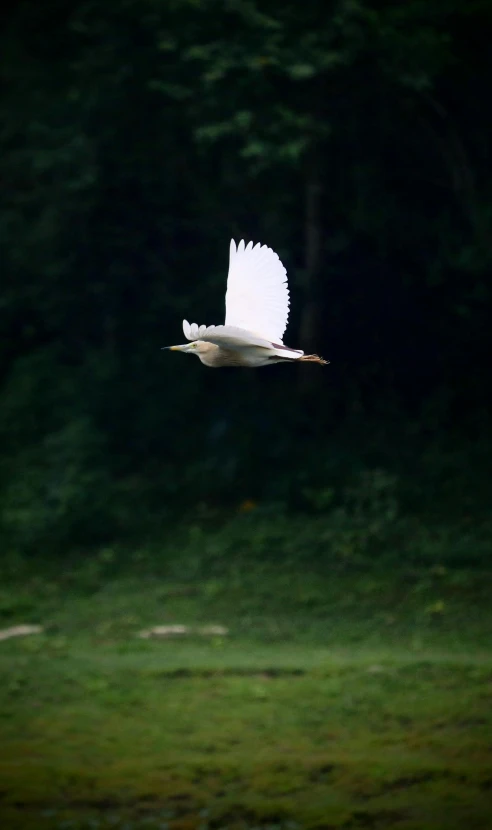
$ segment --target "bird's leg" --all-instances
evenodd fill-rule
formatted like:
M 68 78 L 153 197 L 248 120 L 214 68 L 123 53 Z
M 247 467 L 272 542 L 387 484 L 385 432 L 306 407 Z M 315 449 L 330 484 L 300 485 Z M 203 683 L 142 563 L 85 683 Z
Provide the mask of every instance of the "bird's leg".
M 268 358 L 268 363 L 277 363 L 282 362 L 297 363 L 301 361 L 308 362 L 316 363 L 320 365 L 327 365 L 330 361 L 325 360 L 317 355 L 304 355 L 300 357 L 283 357 L 276 355 Z
M 322 365 L 328 365 L 330 362 L 322 358 L 315 354 L 310 355 L 303 355 L 302 357 L 298 358 L 296 362 L 299 361 L 316 363 Z

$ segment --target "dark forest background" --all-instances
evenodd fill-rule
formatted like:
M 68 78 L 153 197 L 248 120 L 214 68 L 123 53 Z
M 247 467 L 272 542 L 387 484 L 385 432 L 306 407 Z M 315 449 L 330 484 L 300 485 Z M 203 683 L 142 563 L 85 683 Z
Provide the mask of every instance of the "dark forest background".
M 4 7 L 1 31 L 0 208 L 0 477 L 1 535 L 10 546 L 44 550 L 156 535 L 192 515 L 208 520 L 253 508 L 273 516 L 337 515 L 342 503 L 354 522 L 363 507 L 391 522 L 396 503 L 409 514 L 435 511 L 448 521 L 466 521 L 488 508 L 491 443 L 489 434 L 492 270 L 492 6 L 489 0 L 356 0 L 288 2 L 248 0 L 107 0 L 103 3 L 24 0 Z M 205 369 L 196 359 L 161 351 L 160 346 L 183 342 L 181 319 L 210 324 L 222 322 L 230 237 L 263 242 L 278 252 L 288 271 L 293 306 L 285 342 L 331 359 L 328 368 L 279 366 L 253 372 Z

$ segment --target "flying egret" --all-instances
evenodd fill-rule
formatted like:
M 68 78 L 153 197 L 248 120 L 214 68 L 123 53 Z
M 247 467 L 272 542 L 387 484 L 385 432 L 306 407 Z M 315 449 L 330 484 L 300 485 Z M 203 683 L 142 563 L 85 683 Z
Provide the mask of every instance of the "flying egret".
M 277 254 L 271 248 L 250 242 L 247 246 L 242 239 L 237 246 L 231 239 L 228 280 L 225 302 L 226 307 L 225 324 L 216 326 L 199 325 L 183 320 L 183 332 L 190 343 L 165 348 L 175 351 L 196 354 L 204 365 L 215 368 L 227 366 L 258 367 L 280 362 L 292 362 L 299 361 L 323 364 L 329 363 L 316 355 L 305 355 L 303 351 L 291 349 L 283 344 L 282 339 L 287 323 L 289 311 L 289 294 L 286 271 Z

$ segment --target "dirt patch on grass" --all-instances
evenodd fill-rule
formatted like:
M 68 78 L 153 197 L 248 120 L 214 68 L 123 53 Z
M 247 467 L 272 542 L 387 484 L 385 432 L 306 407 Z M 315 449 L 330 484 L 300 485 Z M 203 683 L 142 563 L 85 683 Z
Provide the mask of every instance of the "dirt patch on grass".
M 173 678 L 177 679 L 186 678 L 202 678 L 225 677 L 245 677 L 266 680 L 289 677 L 302 677 L 307 673 L 303 669 L 277 668 L 266 669 L 230 668 L 204 669 L 200 668 L 194 669 L 184 668 L 174 669 L 160 673 L 167 678 Z

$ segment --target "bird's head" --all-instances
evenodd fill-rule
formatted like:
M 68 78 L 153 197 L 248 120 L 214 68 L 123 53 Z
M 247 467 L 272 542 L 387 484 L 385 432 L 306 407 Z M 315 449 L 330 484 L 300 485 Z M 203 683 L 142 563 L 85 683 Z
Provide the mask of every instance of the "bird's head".
M 198 354 L 200 350 L 200 345 L 199 341 L 194 341 L 189 343 L 181 345 L 175 345 L 168 347 L 161 347 L 165 350 L 179 351 L 181 352 Z
M 163 347 L 169 350 L 195 354 L 203 364 L 208 366 L 227 365 L 218 362 L 217 357 L 221 352 L 218 346 L 206 341 L 197 340 L 186 344 L 167 347 Z

